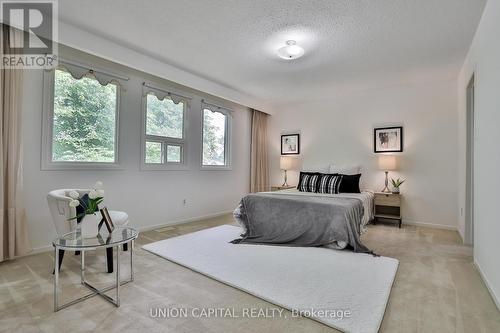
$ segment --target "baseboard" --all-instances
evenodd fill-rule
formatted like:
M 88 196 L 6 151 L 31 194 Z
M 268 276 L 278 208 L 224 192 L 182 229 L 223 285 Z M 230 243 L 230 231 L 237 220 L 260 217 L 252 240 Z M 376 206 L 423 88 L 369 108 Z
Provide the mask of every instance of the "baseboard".
M 137 228 L 139 232 L 143 232 L 152 230 L 164 227 L 178 225 L 197 221 L 212 218 L 219 217 L 233 212 L 233 209 L 228 211 L 218 212 L 216 213 L 184 219 L 164 223 L 151 226 L 146 226 Z M 38 254 L 50 251 L 53 251 L 53 246 L 49 245 L 35 248 L 30 252 L 26 254 L 21 256 L 15 257 L 15 259 L 24 257 Z
M 440 229 L 456 231 L 458 232 L 458 230 L 457 226 L 453 226 L 438 224 L 423 222 L 415 221 L 411 220 L 407 220 L 403 218 L 403 225 L 410 225 L 419 226 L 423 227 Z
M 168 222 L 151 226 L 147 226 L 138 228 L 140 232 L 148 231 L 164 227 L 173 226 L 187 223 L 194 222 L 206 219 L 214 218 L 222 216 L 233 212 L 233 210 L 229 210 L 231 211 L 225 211 L 196 217 L 185 219 Z
M 482 270 L 474 258 L 474 265 L 479 273 L 479 274 L 485 285 L 490 295 L 498 310 L 500 311 L 500 298 L 497 297 L 494 292 L 488 280 L 484 274 Z
M 233 209 L 228 211 L 224 211 L 211 214 L 205 215 L 184 219 L 163 223 L 151 226 L 146 226 L 138 228 L 139 231 L 142 232 L 148 231 L 164 227 L 178 225 L 197 221 L 205 219 L 213 218 L 222 216 L 233 212 Z M 421 222 L 410 220 L 403 219 L 403 224 L 410 225 L 449 230 L 458 231 L 457 227 L 452 226 L 429 223 Z M 23 256 L 18 257 L 18 258 L 37 254 L 50 251 L 54 248 L 50 245 L 46 246 L 40 247 L 34 249 L 30 253 Z
M 41 253 L 47 252 L 49 251 L 53 251 L 54 249 L 55 248 L 51 245 L 47 245 L 49 246 L 46 246 L 35 248 L 29 253 L 25 255 L 18 257 L 15 258 L 19 258 L 27 256 L 35 255 Z

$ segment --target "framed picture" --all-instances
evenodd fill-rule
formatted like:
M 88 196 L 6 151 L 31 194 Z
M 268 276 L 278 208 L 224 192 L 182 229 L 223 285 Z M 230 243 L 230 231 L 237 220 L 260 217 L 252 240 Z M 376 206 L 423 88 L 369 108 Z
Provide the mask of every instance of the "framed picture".
M 100 210 L 101 214 L 103 218 L 104 224 L 105 224 L 108 231 L 110 234 L 114 229 L 114 225 L 112 221 L 109 213 L 106 207 L 105 207 L 101 209 Z
M 403 152 L 403 127 L 387 127 L 385 128 L 374 128 L 374 153 L 399 152 Z
M 291 134 L 287 135 L 282 135 L 281 138 L 281 155 L 289 155 L 300 154 L 300 135 L 298 134 Z

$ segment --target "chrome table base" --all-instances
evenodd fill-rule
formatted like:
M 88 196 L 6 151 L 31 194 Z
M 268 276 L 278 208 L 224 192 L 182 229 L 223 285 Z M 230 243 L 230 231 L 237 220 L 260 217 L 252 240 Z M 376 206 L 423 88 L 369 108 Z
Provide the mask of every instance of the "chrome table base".
M 59 305 L 59 257 L 58 255 L 60 247 L 55 246 L 54 266 L 55 267 L 54 276 L 54 312 L 55 312 L 95 296 L 98 295 L 118 308 L 120 305 L 120 286 L 133 281 L 134 278 L 133 273 L 133 256 L 134 240 L 131 240 L 129 245 L 130 259 L 130 278 L 124 281 L 120 281 L 120 248 L 122 244 L 115 246 L 116 250 L 116 263 L 117 265 L 114 284 L 102 289 L 97 288 L 88 283 L 85 279 L 85 251 L 92 249 L 87 248 L 78 250 L 81 251 L 80 257 L 81 261 L 80 265 L 81 275 L 81 284 L 90 290 L 91 293 L 61 305 Z M 116 288 L 116 296 L 113 298 L 105 294 L 107 292 Z

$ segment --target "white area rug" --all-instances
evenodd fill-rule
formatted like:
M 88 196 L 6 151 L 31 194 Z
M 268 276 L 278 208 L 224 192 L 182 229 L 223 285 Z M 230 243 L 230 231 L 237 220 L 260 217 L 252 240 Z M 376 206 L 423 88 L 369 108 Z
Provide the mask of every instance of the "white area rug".
M 377 332 L 382 320 L 398 266 L 396 259 L 322 248 L 312 248 L 235 244 L 228 243 L 239 236 L 242 230 L 238 227 L 225 225 L 145 245 L 143 249 L 270 302 L 290 310 L 325 310 L 324 314 L 311 313 L 310 317 L 329 326 L 346 332 L 367 333 Z M 351 315 L 342 319 L 338 319 L 338 311 L 350 311 Z

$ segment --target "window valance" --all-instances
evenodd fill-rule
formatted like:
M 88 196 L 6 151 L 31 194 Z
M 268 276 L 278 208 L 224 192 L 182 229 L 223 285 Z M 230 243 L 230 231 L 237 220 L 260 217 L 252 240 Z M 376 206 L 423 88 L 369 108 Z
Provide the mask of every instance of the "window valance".
M 207 109 L 212 111 L 213 112 L 219 112 L 228 115 L 232 117 L 232 114 L 234 111 L 228 108 L 222 106 L 207 102 L 206 100 L 202 99 L 202 109 Z
M 58 68 L 62 68 L 72 75 L 76 79 L 80 79 L 87 75 L 91 75 L 96 78 L 99 83 L 104 86 L 110 83 L 115 83 L 120 84 L 125 81 L 129 81 L 129 78 L 125 76 L 105 71 L 82 64 L 70 61 L 60 59 Z
M 190 97 L 185 96 L 160 88 L 154 86 L 145 82 L 143 84 L 143 95 L 144 97 L 148 95 L 150 93 L 154 94 L 159 100 L 163 100 L 167 98 L 171 99 L 175 104 L 179 104 L 181 102 L 185 102 L 188 106 L 191 99 Z

